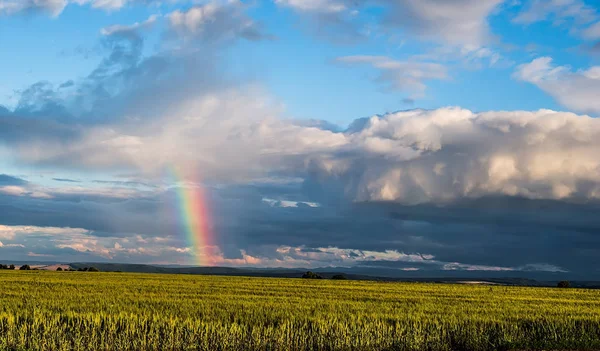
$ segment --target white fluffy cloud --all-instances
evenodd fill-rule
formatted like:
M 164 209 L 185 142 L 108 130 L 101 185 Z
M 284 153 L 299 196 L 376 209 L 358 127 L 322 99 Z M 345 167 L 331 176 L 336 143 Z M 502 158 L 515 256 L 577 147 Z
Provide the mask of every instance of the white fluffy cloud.
M 600 193 L 600 121 L 589 117 L 549 110 L 475 113 L 459 108 L 446 108 L 432 111 L 418 110 L 394 113 L 357 121 L 345 132 L 335 132 L 302 126 L 277 118 L 271 108 L 247 92 L 230 92 L 224 95 L 211 95 L 190 103 L 145 126 L 122 124 L 88 129 L 77 141 L 51 146 L 47 141 L 29 142 L 16 149 L 21 160 L 31 163 L 49 162 L 70 163 L 71 167 L 114 169 L 130 168 L 152 173 L 173 165 L 192 165 L 201 171 L 204 179 L 222 182 L 249 180 L 275 173 L 303 177 L 308 173 L 324 182 L 332 181 L 342 184 L 347 196 L 358 201 L 395 201 L 403 203 L 446 202 L 464 198 L 475 198 L 488 195 L 519 196 L 536 199 L 599 199 Z
M 494 194 L 540 198 L 561 199 L 573 197 L 596 199 L 600 197 L 600 157 L 597 152 L 599 147 L 600 124 L 597 120 L 587 117 L 544 110 L 533 112 L 487 112 L 476 114 L 467 110 L 452 108 L 433 111 L 418 111 L 401 112 L 380 117 L 372 117 L 358 132 L 351 134 L 352 144 L 362 146 L 370 162 L 357 162 L 353 160 L 329 171 L 353 185 L 357 198 L 361 200 L 381 200 L 398 201 L 406 203 L 450 201 L 465 197 L 476 197 Z M 382 158 L 377 162 L 376 154 Z
M 576 111 L 585 113 L 596 114 L 600 114 L 600 102 L 597 97 L 600 92 L 600 66 L 593 66 L 586 70 L 573 71 L 569 66 L 557 66 L 552 64 L 552 58 L 548 57 L 540 57 L 528 63 L 520 65 L 514 75 L 515 78 L 534 84 L 557 100 L 561 104 Z

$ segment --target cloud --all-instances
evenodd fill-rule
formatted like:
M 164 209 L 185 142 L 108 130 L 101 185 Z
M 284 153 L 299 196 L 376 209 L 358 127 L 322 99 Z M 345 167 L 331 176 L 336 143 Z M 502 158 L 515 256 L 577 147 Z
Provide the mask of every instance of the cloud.
M 596 97 L 600 91 L 600 67 L 596 66 L 591 67 L 586 70 L 573 71 L 570 67 L 553 65 L 551 57 L 540 57 L 528 63 L 518 66 L 516 71 L 513 76 L 518 79 L 535 85 L 551 96 L 564 106 L 575 111 L 585 113 L 596 114 L 600 113 L 600 103 Z
M 347 1 L 329 0 L 310 0 L 306 1 L 300 0 L 275 0 L 275 3 L 281 6 L 285 6 L 293 8 L 300 11 L 309 12 L 336 13 L 347 11 L 351 5 L 351 3 Z M 359 3 L 357 1 L 353 1 L 352 3 Z
M 234 92 L 214 93 L 199 97 L 170 110 L 168 115 L 157 117 L 145 126 L 127 121 L 105 125 L 90 126 L 82 129 L 79 137 L 56 144 L 45 138 L 14 144 L 15 154 L 21 162 L 33 165 L 52 164 L 68 168 L 108 170 L 126 169 L 157 175 L 171 165 L 190 165 L 202 171 L 202 177 L 208 181 L 231 182 L 245 182 L 274 174 L 305 178 L 310 175 L 324 184 L 338 183 L 348 199 L 363 201 L 381 200 L 408 203 L 441 202 L 492 195 L 521 196 L 534 199 L 598 199 L 600 195 L 600 159 L 596 151 L 600 146 L 600 124 L 593 118 L 548 110 L 476 113 L 458 108 L 406 111 L 358 120 L 342 133 L 301 125 L 275 117 L 275 110 L 250 92 Z
M 115 25 L 103 28 L 100 33 L 105 36 L 121 35 L 125 36 L 129 35 L 136 34 L 143 29 L 147 29 L 151 27 L 157 22 L 158 16 L 156 15 L 152 15 L 145 21 L 141 22 L 137 22 L 131 25 Z
M 587 40 L 595 40 L 600 39 L 600 22 L 597 22 L 592 25 L 586 28 L 581 34 L 582 37 Z
M 473 45 L 480 46 L 490 41 L 491 37 L 487 20 L 494 10 L 501 4 L 503 0 L 403 0 L 400 1 L 386 0 L 381 3 L 390 7 L 391 11 L 384 19 L 384 24 L 388 26 L 405 28 L 419 37 L 429 40 L 458 45 Z
M 92 8 L 110 11 L 119 10 L 127 5 L 136 3 L 145 5 L 160 4 L 158 0 L 0 0 L 0 14 L 11 15 L 22 13 L 42 13 L 47 14 L 53 17 L 58 17 L 69 4 L 85 5 L 90 4 Z
M 109 11 L 116 10 L 120 9 L 125 6 L 129 3 L 135 2 L 137 0 L 73 0 L 73 2 L 82 5 L 87 4 L 91 4 L 92 8 L 96 8 Z M 143 2 L 149 3 L 152 1 L 144 1 Z
M 526 25 L 544 21 L 552 21 L 555 26 L 566 26 L 570 27 L 570 34 L 573 34 L 585 40 L 595 40 L 600 38 L 600 17 L 596 7 L 587 4 L 582 0 L 535 0 L 528 2 L 512 21 L 515 23 Z
M 24 196 L 36 198 L 51 198 L 51 195 L 42 191 L 30 190 L 28 188 L 21 186 L 10 185 L 8 186 L 0 186 L 0 194 L 3 194 L 13 196 Z
M 367 28 L 375 28 L 379 26 L 389 29 L 401 28 L 421 39 L 455 45 L 472 45 L 481 46 L 489 41 L 491 37 L 487 20 L 492 13 L 503 1 L 499 0 L 454 0 L 450 1 L 438 0 L 375 0 L 367 1 L 345 0 L 315 0 L 307 1 L 285 0 L 275 0 L 278 5 L 294 9 L 301 14 L 307 15 L 320 26 L 336 26 L 346 31 L 357 33 L 357 27 L 365 27 L 365 23 L 356 20 L 356 14 L 372 8 L 385 8 L 384 15 L 378 17 L 375 23 L 367 23 Z
M 176 34 L 187 39 L 198 39 L 214 41 L 220 41 L 226 39 L 242 38 L 254 41 L 264 39 L 267 37 L 262 31 L 259 24 L 246 15 L 246 9 L 249 6 L 238 0 L 229 0 L 225 1 L 211 1 L 201 5 L 192 7 L 185 11 L 177 10 L 167 15 L 171 31 Z
M 211 226 L 215 241 L 211 262 L 217 265 L 277 266 L 296 267 L 342 266 L 400 269 L 414 269 L 440 276 L 446 263 L 460 263 L 459 272 L 487 267 L 502 267 L 507 272 L 523 272 L 526 265 L 544 264 L 580 274 L 594 275 L 588 261 L 597 255 L 599 222 L 592 214 L 599 210 L 597 203 L 571 203 L 563 201 L 547 201 L 510 197 L 464 199 L 440 204 L 405 205 L 400 202 L 330 202 L 334 189 L 326 184 L 309 184 L 315 180 L 301 183 L 225 186 L 206 188 L 206 204 L 210 210 Z M 145 192 L 138 191 L 121 197 L 117 188 L 89 195 L 71 194 L 66 190 L 50 199 L 0 197 L 0 223 L 10 224 L 0 231 L 0 238 L 5 245 L 20 244 L 25 246 L 27 251 L 53 255 L 65 260 L 172 263 L 188 264 L 194 260 L 177 214 L 175 188 L 168 186 Z M 290 202 L 320 202 L 322 206 L 273 206 L 262 199 L 269 196 L 285 197 Z M 25 254 L 15 247 L 2 255 L 7 258 Z M 86 228 L 49 231 L 47 228 Z M 549 271 L 545 268 L 534 271 Z
M 360 267 L 374 267 L 393 268 L 399 271 L 439 272 L 433 274 L 440 274 L 444 271 L 513 272 L 568 272 L 564 269 L 549 263 L 531 263 L 518 266 L 499 266 L 441 261 L 431 254 L 407 253 L 396 250 L 367 250 L 344 248 L 334 246 L 318 247 L 274 245 L 240 249 L 240 257 L 228 257 L 216 246 L 213 251 L 214 255 L 202 259 L 215 265 L 226 266 L 307 268 L 328 267 L 345 267 L 353 269 Z M 29 252 L 27 256 L 40 257 L 60 257 L 64 260 L 66 255 L 81 257 L 97 261 L 118 260 L 130 262 L 179 263 L 185 264 L 193 254 L 191 247 L 178 246 L 178 237 L 151 237 L 138 235 L 118 236 L 95 236 L 93 232 L 76 228 L 39 227 L 33 226 L 0 226 L 0 237 L 5 241 L 2 246 L 4 254 Z
M 76 180 L 65 178 L 53 178 L 53 180 L 59 182 L 75 183 L 79 183 L 82 181 Z
M 572 20 L 579 24 L 589 23 L 598 17 L 596 11 L 593 7 L 587 5 L 581 0 L 533 0 L 528 2 L 521 10 L 513 20 L 513 22 L 521 24 L 530 24 L 551 19 L 557 24 L 559 24 L 567 20 Z
M 311 0 L 307 1 L 291 0 L 274 0 L 278 6 L 291 9 L 308 19 L 308 27 L 315 35 L 336 41 L 346 43 L 365 38 L 369 30 L 367 26 L 360 21 L 360 12 L 367 1 L 359 0 Z
M 350 64 L 368 64 L 382 73 L 373 80 L 376 82 L 385 84 L 387 89 L 392 90 L 409 93 L 412 98 L 422 97 L 426 89 L 425 82 L 431 80 L 438 80 L 448 78 L 446 68 L 441 64 L 425 62 L 396 61 L 388 57 L 380 56 L 348 56 L 337 58 L 336 62 Z
M 64 9 L 68 5 L 68 0 L 0 0 L 0 14 L 5 14 L 12 15 L 21 12 L 30 13 L 34 13 L 38 12 L 45 13 L 53 17 L 57 17 Z

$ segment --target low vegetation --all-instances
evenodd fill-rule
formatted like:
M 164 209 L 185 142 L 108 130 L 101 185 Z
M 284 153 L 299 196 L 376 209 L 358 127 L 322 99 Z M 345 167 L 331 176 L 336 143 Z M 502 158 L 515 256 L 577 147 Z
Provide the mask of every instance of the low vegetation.
M 548 350 L 600 349 L 600 291 L 596 290 L 404 283 L 392 283 L 320 279 L 290 279 L 115 273 L 90 274 L 82 272 L 26 271 L 2 270 L 0 274 L 0 350 L 240 350 L 494 350 L 525 349 Z

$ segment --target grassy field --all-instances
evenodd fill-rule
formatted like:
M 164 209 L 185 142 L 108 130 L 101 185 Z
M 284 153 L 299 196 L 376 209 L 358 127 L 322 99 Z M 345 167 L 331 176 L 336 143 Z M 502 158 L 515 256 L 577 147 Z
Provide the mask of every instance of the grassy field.
M 256 278 L 82 272 L 0 271 L 0 350 L 329 350 L 491 350 L 526 349 L 600 349 L 600 291 L 592 290 L 370 282 Z

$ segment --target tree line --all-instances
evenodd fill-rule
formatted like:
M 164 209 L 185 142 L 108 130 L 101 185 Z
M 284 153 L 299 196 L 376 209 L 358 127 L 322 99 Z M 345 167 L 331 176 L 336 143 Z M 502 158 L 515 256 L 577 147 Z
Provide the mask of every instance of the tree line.
M 61 267 L 57 267 L 56 271 L 69 271 L 90 272 L 99 272 L 101 271 L 97 268 L 92 266 L 90 267 L 81 267 L 77 269 L 71 268 L 71 267 L 64 269 Z M 0 270 L 15 270 L 18 268 L 13 264 L 7 265 L 5 264 L 0 264 Z M 18 270 L 22 270 L 26 271 L 31 270 L 39 270 L 39 268 L 33 268 L 29 265 L 28 264 L 24 264 L 19 267 Z

